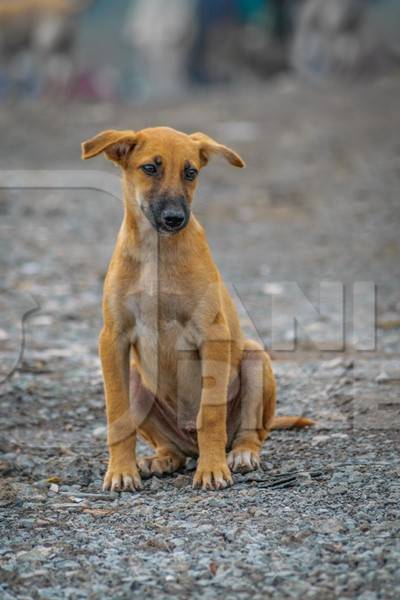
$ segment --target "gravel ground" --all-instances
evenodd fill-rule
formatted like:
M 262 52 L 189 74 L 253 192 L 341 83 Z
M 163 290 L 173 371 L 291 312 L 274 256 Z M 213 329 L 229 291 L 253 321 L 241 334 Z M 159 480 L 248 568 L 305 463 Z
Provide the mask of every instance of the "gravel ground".
M 181 105 L 123 107 L 78 105 L 1 107 L 0 124 L 4 142 L 1 147 L 0 198 L 0 318 L 1 382 L 0 594 L 2 598 L 201 598 L 392 599 L 400 597 L 399 509 L 400 259 L 399 225 L 400 147 L 399 81 L 388 80 L 363 88 L 311 90 L 288 78 L 266 88 L 189 99 Z M 243 173 L 216 161 L 204 174 L 195 209 L 206 228 L 216 260 L 242 308 L 243 327 L 271 347 L 279 385 L 279 413 L 302 413 L 319 419 L 315 429 L 273 433 L 264 448 L 260 472 L 235 476 L 234 488 L 214 493 L 191 490 L 192 462 L 172 477 L 148 479 L 141 494 L 102 494 L 101 481 L 106 465 L 104 402 L 97 350 L 102 282 L 121 216 L 121 204 L 105 193 L 88 189 L 9 189 L 13 170 L 77 170 L 76 180 L 90 168 L 115 173 L 103 160 L 83 165 L 79 159 L 79 141 L 106 127 L 138 128 L 151 124 L 167 124 L 189 131 L 204 130 L 239 150 L 249 165 Z M 299 328 L 296 348 L 289 352 L 293 319 L 286 305 L 285 282 L 296 282 L 307 297 L 317 305 L 319 281 L 338 282 L 344 286 L 346 336 L 342 348 L 328 351 L 319 342 L 337 340 L 338 318 L 330 299 L 321 301 L 321 319 Z M 369 281 L 377 285 L 377 339 L 364 353 L 352 328 L 354 283 Z M 357 299 L 357 319 L 366 323 L 370 317 L 370 295 Z M 12 377 L 7 377 L 18 359 L 22 339 L 21 316 L 37 307 L 24 322 L 24 354 Z

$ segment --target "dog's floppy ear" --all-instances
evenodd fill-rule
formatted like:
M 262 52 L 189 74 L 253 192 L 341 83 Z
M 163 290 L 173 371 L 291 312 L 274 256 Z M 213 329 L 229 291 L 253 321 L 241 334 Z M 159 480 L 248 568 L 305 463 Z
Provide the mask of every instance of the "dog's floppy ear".
M 199 144 L 200 151 L 200 155 L 203 165 L 206 165 L 209 159 L 212 154 L 220 154 L 225 157 L 228 162 L 234 166 L 242 168 L 245 167 L 245 163 L 240 156 L 227 146 L 220 144 L 205 134 L 200 132 L 190 134 L 190 138 Z
M 94 157 L 105 151 L 108 158 L 118 165 L 123 166 L 125 165 L 130 154 L 137 142 L 138 134 L 130 130 L 108 130 L 100 133 L 94 137 L 82 143 L 82 159 L 86 160 Z

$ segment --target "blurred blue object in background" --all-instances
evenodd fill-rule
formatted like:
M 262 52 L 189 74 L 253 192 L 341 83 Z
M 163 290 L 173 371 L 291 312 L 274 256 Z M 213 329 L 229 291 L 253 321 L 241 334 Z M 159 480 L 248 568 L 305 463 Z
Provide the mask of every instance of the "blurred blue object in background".
M 236 0 L 239 12 L 241 19 L 245 22 L 251 22 L 258 21 L 264 18 L 266 13 L 270 8 L 270 4 L 269 0 Z

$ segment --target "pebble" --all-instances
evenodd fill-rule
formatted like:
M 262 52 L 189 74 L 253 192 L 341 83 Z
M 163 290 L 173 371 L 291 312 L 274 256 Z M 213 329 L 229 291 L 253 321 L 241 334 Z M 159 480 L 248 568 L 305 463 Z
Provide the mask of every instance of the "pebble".
M 181 489 L 189 485 L 190 480 L 185 476 L 183 475 L 178 475 L 174 480 L 172 484 L 172 485 L 178 489 Z
M 322 444 L 324 444 L 330 440 L 330 435 L 320 434 L 321 435 L 316 435 L 312 438 L 311 443 L 314 446 Z
M 337 485 L 331 484 L 328 486 L 328 490 L 329 494 L 333 495 L 342 494 L 346 493 L 348 490 L 347 486 L 341 485 Z
M 98 426 L 93 430 L 92 435 L 96 440 L 106 440 L 107 438 L 107 427 L 105 426 Z
M 379 373 L 375 380 L 378 383 L 385 383 L 389 381 L 389 377 L 387 373 L 386 372 L 382 372 L 380 373 Z
M 343 364 L 343 358 L 340 356 L 327 361 L 324 361 L 321 363 L 321 367 L 327 369 L 334 369 Z

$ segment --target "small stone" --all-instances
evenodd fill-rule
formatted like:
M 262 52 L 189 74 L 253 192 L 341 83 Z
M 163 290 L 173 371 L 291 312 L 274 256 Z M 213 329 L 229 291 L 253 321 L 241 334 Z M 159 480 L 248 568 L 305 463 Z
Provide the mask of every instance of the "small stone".
M 183 475 L 178 475 L 174 480 L 172 484 L 172 485 L 178 489 L 180 489 L 184 487 L 188 484 L 189 481 L 187 477 Z
M 105 426 L 99 426 L 93 430 L 92 435 L 95 439 L 100 440 L 106 440 L 107 438 L 107 427 Z
M 328 361 L 324 361 L 321 366 L 323 367 L 321 368 L 332 369 L 333 369 L 343 364 L 343 358 L 341 357 L 337 357 L 333 359 Z
M 346 493 L 348 490 L 346 486 L 342 485 L 329 485 L 328 487 L 328 491 L 331 495 L 342 494 Z
M 313 483 L 313 481 L 311 475 L 307 472 L 301 472 L 297 474 L 296 478 L 298 482 L 302 485 L 308 485 L 312 483 Z
M 150 487 L 150 489 L 154 490 L 158 490 L 163 487 L 163 483 L 162 479 L 157 477 L 153 477 L 151 480 Z
M 325 520 L 324 520 L 320 522 L 319 526 L 319 530 L 324 533 L 337 533 L 341 532 L 345 530 L 345 528 L 337 519 L 333 518 Z
M 47 489 L 49 488 L 49 484 L 47 479 L 43 479 L 38 481 L 33 484 L 34 487 L 40 489 Z
M 270 462 L 265 462 L 263 461 L 262 465 L 264 470 L 272 470 L 274 468 L 274 464 Z
M 312 438 L 311 443 L 313 446 L 326 443 L 330 438 L 330 436 L 328 435 L 320 434 L 322 435 L 317 435 Z
M 389 381 L 389 377 L 387 373 L 383 371 L 384 372 L 379 373 L 375 380 L 378 383 L 385 383 Z
M 22 519 L 19 521 L 19 525 L 24 528 L 29 529 L 30 529 L 34 526 L 35 522 L 35 520 L 31 518 L 27 519 Z
M 41 546 L 38 546 L 28 551 L 22 551 L 17 553 L 17 558 L 26 561 L 41 561 L 46 559 L 49 555 L 53 553 L 53 549 Z
M 252 488 L 244 490 L 247 496 L 251 497 L 255 497 L 256 496 L 259 494 L 259 490 L 256 488 Z
M 259 509 L 256 509 L 254 513 L 254 517 L 258 518 L 264 515 L 263 511 Z
M 178 561 L 174 566 L 175 571 L 179 573 L 184 573 L 188 571 L 189 569 L 189 564 L 185 561 Z

